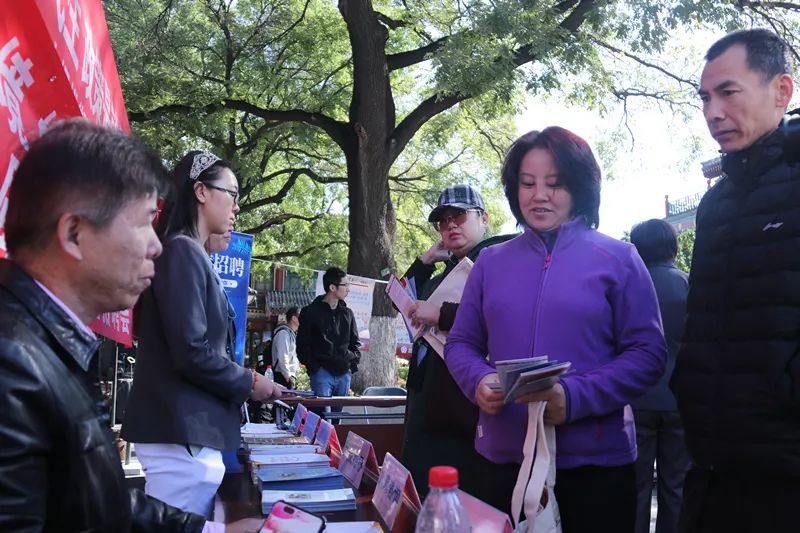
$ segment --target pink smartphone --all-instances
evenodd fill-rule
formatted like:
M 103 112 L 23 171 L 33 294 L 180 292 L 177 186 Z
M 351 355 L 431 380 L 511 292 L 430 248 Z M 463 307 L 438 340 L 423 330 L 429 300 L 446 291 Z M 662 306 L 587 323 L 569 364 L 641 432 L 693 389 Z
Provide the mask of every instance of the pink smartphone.
M 261 533 L 320 533 L 324 530 L 325 522 L 323 518 L 313 514 L 280 500 L 274 504 L 262 528 Z

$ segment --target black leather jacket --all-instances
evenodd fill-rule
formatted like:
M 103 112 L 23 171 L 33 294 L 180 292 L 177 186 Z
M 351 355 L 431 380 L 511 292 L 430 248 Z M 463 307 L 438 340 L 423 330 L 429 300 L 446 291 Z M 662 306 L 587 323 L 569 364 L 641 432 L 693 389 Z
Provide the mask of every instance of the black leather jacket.
M 11 261 L 0 259 L 0 531 L 37 531 L 148 532 L 152 531 L 197 532 L 202 530 L 206 519 L 198 515 L 186 513 L 144 495 L 140 490 L 127 490 L 119 457 L 109 429 L 109 420 L 96 378 L 98 342 L 84 333 L 54 301 L 24 272 Z

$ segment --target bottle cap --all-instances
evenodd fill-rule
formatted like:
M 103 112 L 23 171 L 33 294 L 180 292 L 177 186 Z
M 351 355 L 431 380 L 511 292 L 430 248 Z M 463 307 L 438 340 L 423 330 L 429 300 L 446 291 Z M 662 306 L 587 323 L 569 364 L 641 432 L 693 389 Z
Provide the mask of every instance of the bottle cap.
M 436 466 L 429 469 L 429 484 L 431 487 L 444 488 L 455 488 L 458 484 L 458 470 L 451 466 Z

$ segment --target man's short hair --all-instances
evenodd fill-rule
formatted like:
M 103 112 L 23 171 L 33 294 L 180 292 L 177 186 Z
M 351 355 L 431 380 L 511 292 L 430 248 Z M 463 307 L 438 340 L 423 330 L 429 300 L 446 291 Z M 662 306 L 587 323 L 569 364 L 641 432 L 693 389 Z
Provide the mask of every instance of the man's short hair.
M 5 223 L 7 250 L 11 256 L 22 250 L 40 250 L 46 247 L 55 234 L 58 219 L 67 211 L 81 215 L 98 229 L 107 226 L 129 202 L 160 191 L 166 182 L 166 172 L 159 157 L 140 141 L 118 130 L 113 130 L 92 124 L 82 119 L 71 119 L 58 124 L 33 143 L 20 164 L 9 190 L 9 206 Z
M 300 309 L 298 307 L 294 306 L 289 308 L 288 309 L 285 316 L 286 318 L 286 322 L 289 323 L 293 317 L 299 317 L 300 313 Z
M 732 32 L 715 42 L 708 50 L 705 57 L 706 61 L 711 61 L 717 58 L 734 45 L 743 45 L 746 50 L 748 69 L 762 73 L 764 81 L 772 80 L 775 76 L 792 73 L 787 53 L 787 44 L 777 35 L 768 29 L 758 28 Z
M 337 267 L 329 267 L 325 272 L 323 276 L 323 283 L 325 292 L 326 294 L 329 290 L 330 285 L 338 285 L 347 274 L 341 269 Z
M 660 219 L 651 219 L 635 225 L 631 231 L 630 238 L 642 259 L 646 265 L 662 262 L 673 262 L 677 256 L 678 248 L 677 234 L 673 226 L 664 220 Z

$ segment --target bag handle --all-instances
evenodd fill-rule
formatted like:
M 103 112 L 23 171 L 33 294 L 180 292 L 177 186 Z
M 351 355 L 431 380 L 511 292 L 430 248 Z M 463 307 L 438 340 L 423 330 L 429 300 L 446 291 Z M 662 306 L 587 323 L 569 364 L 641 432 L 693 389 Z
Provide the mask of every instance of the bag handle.
M 515 529 L 520 525 L 523 507 L 528 526 L 528 531 L 532 531 L 535 518 L 539 511 L 541 496 L 543 492 L 550 468 L 551 456 L 547 443 L 548 437 L 545 431 L 543 417 L 546 403 L 541 401 L 528 403 L 528 424 L 524 447 L 524 457 L 512 497 L 512 517 Z

